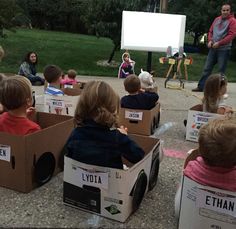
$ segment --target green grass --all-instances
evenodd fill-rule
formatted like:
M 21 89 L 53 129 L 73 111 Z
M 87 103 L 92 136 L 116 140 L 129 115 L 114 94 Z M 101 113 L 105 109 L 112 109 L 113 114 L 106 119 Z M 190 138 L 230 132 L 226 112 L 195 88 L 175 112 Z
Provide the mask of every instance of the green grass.
M 40 30 L 17 29 L 16 33 L 11 32 L 7 32 L 7 38 L 0 38 L 0 43 L 6 51 L 6 55 L 0 64 L 0 72 L 11 73 L 17 73 L 20 64 L 26 52 L 33 50 L 39 55 L 39 63 L 37 69 L 38 72 L 42 72 L 44 67 L 48 64 L 55 64 L 61 67 L 65 72 L 71 68 L 75 69 L 78 73 L 80 75 L 110 76 L 117 77 L 118 67 L 105 67 L 96 65 L 98 60 L 107 60 L 113 47 L 112 40 L 105 38 L 98 38 L 94 36 L 90 36 L 60 32 L 55 32 Z M 188 67 L 189 80 L 198 80 L 201 75 L 202 70 L 206 57 L 205 55 L 196 54 L 192 54 L 193 60 L 193 64 Z M 130 50 L 131 58 L 136 61 L 135 70 L 137 75 L 140 71 L 140 68 L 146 69 L 147 56 L 147 52 Z M 168 64 L 159 64 L 159 57 L 160 57 L 166 54 L 153 52 L 152 59 L 152 67 L 158 77 L 164 77 L 168 69 Z M 236 63 L 230 61 L 226 72 L 230 81 L 236 81 L 234 64 Z M 121 50 L 115 53 L 114 60 L 115 61 L 120 63 L 123 50 Z

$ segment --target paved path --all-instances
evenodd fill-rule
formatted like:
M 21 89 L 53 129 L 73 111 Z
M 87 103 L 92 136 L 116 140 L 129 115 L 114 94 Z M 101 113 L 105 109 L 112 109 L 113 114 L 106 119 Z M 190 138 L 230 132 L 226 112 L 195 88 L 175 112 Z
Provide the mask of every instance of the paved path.
M 183 164 L 183 158 L 188 150 L 197 146 L 197 144 L 185 140 L 185 128 L 182 121 L 187 117 L 187 109 L 201 101 L 195 96 L 191 96 L 190 89 L 196 87 L 196 83 L 186 83 L 185 86 L 186 91 L 167 89 L 163 87 L 164 83 L 164 79 L 157 78 L 157 82 L 159 86 L 160 101 L 162 110 L 161 113 L 160 128 L 165 129 L 166 123 L 171 123 L 169 129 L 159 134 L 159 138 L 163 140 L 165 151 L 167 155 L 161 163 L 158 183 L 156 187 L 146 195 L 139 209 L 123 224 L 72 208 L 65 206 L 62 201 L 63 179 L 63 174 L 61 173 L 55 177 L 47 184 L 34 190 L 28 194 L 24 194 L 0 187 L 0 227 L 52 227 L 57 228 L 62 227 L 85 228 L 145 228 L 168 229 L 176 228 L 176 222 L 174 216 L 174 197 L 177 185 L 179 181 L 181 169 Z M 107 81 L 121 96 L 125 94 L 123 86 L 123 79 L 104 77 L 89 77 L 79 76 L 81 80 L 97 79 Z M 229 93 L 228 103 L 236 108 L 236 84 L 229 84 L 228 95 Z M 43 87 L 35 87 L 37 95 L 43 93 Z M 203 93 L 194 93 L 199 97 Z

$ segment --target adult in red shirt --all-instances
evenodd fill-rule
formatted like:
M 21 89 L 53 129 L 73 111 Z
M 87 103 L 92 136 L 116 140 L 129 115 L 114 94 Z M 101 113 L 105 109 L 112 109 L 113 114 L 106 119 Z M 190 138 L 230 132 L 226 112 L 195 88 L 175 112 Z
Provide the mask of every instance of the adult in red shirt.
M 228 59 L 229 59 L 232 42 L 236 35 L 236 20 L 231 12 L 231 6 L 228 4 L 224 4 L 221 9 L 221 16 L 215 18 L 209 30 L 208 35 L 208 46 L 209 50 L 206 62 L 203 71 L 202 76 L 198 83 L 198 87 L 191 91 L 198 92 L 202 92 L 204 88 L 205 82 L 211 73 L 215 65 L 218 64 L 218 70 L 221 75 L 224 75 L 226 70 Z

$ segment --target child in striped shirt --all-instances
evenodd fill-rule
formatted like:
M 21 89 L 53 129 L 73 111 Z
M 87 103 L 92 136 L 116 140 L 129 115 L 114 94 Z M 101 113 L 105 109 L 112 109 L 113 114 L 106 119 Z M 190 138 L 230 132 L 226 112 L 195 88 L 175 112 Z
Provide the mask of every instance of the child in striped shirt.
M 63 96 L 64 94 L 65 93 L 61 90 L 60 89 L 60 81 L 62 77 L 62 71 L 58 66 L 54 65 L 50 65 L 46 66 L 43 73 L 45 78 L 48 83 L 48 85 L 46 89 L 45 90 L 45 94 L 59 96 Z

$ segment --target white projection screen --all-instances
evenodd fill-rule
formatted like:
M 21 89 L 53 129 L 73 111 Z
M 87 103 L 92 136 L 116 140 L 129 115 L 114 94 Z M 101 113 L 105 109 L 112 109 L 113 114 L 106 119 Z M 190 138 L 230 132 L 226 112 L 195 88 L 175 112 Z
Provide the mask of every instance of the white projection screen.
M 172 50 L 178 50 L 180 46 L 184 45 L 185 26 L 186 20 L 186 16 L 184 15 L 167 14 L 159 13 L 136 12 L 134 11 L 123 11 L 122 20 L 121 43 L 121 49 L 136 50 L 149 51 L 166 52 L 168 46 L 172 46 Z

